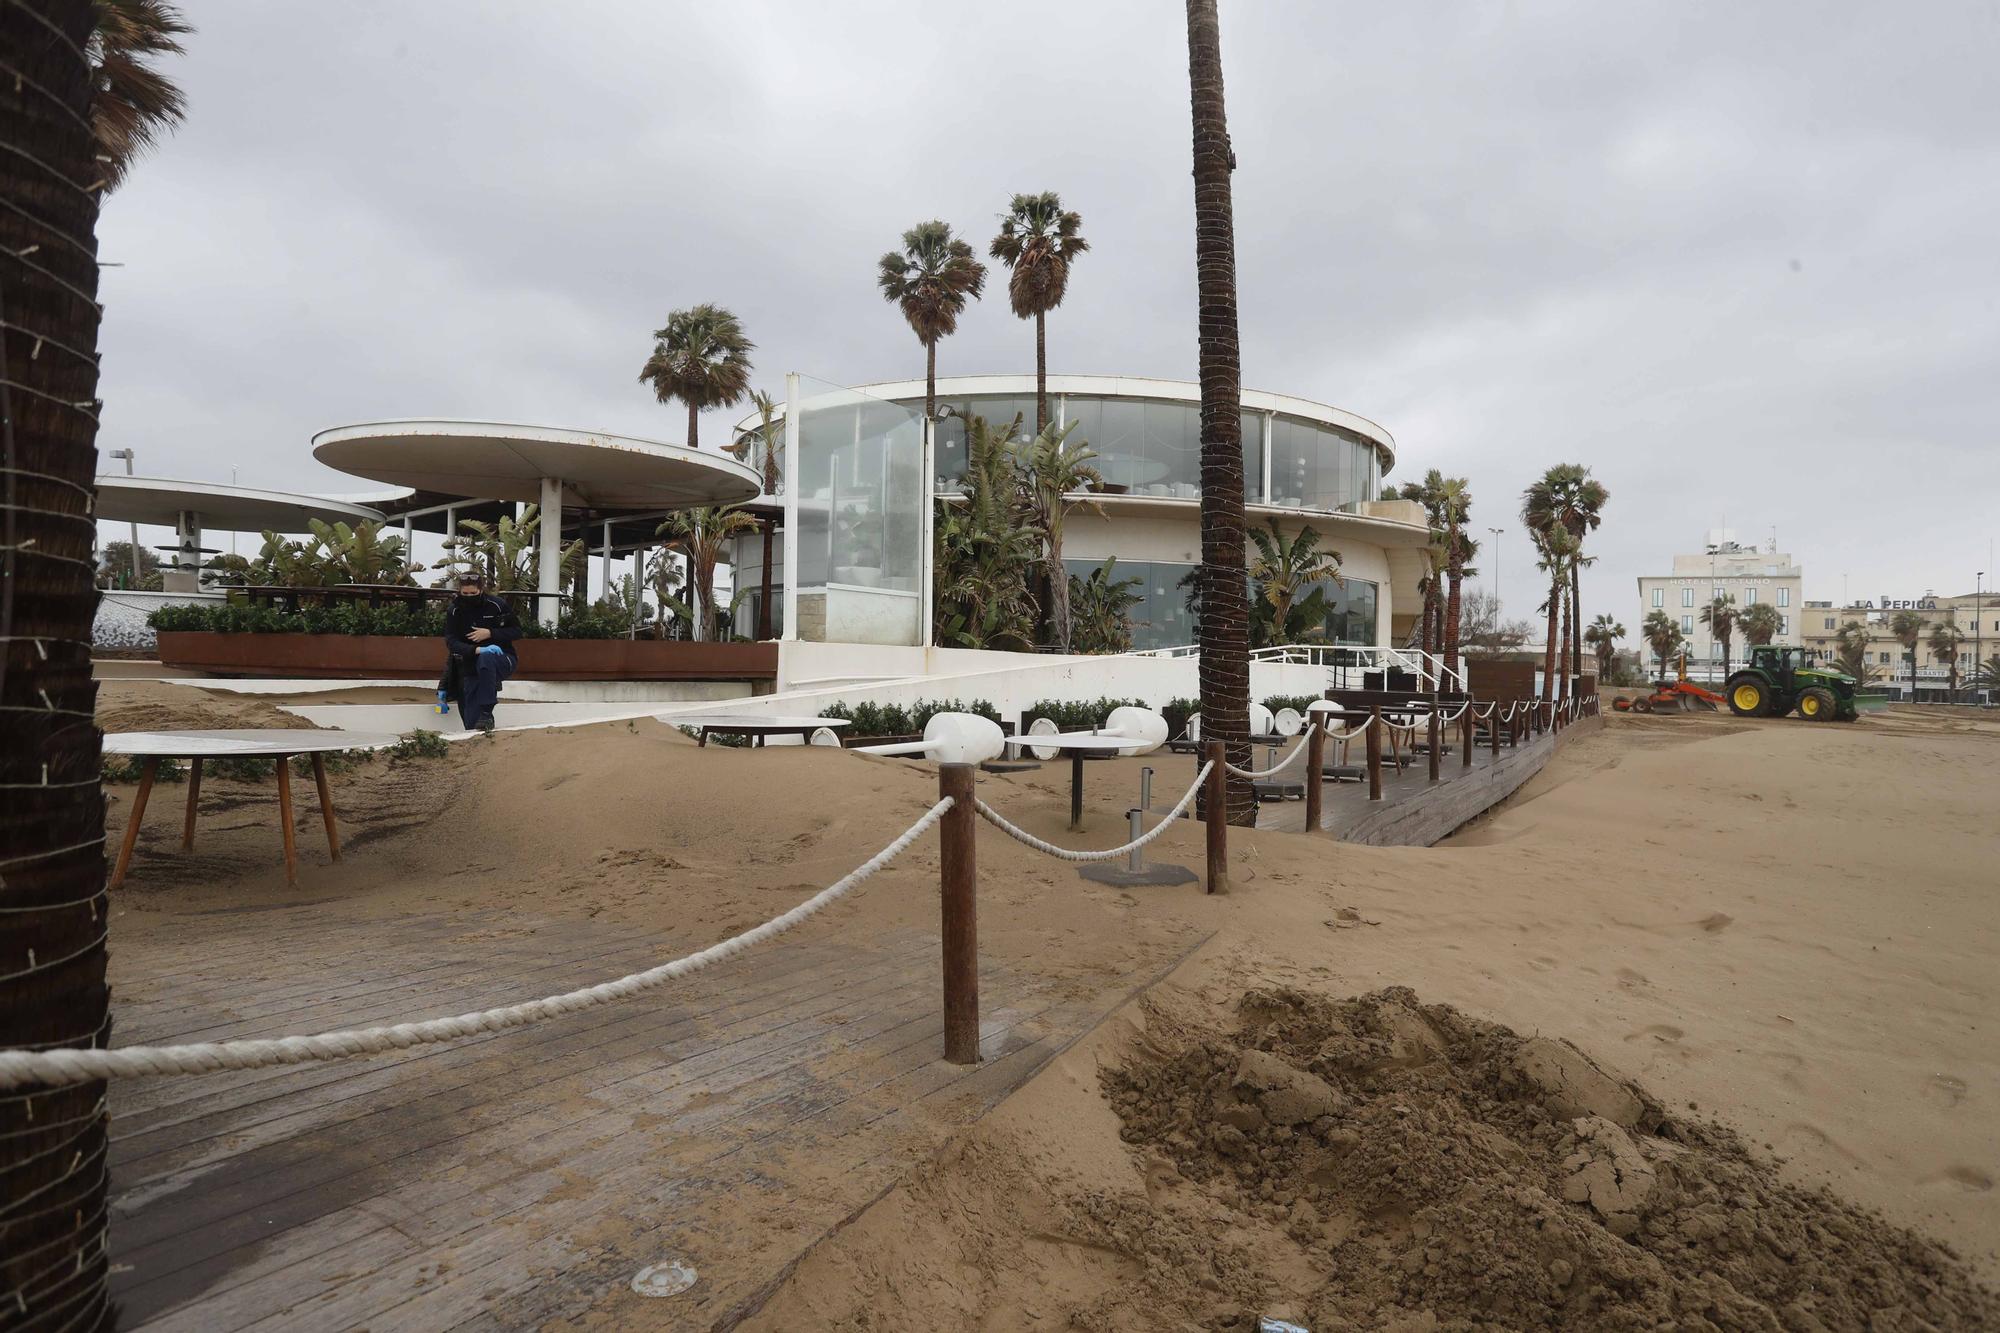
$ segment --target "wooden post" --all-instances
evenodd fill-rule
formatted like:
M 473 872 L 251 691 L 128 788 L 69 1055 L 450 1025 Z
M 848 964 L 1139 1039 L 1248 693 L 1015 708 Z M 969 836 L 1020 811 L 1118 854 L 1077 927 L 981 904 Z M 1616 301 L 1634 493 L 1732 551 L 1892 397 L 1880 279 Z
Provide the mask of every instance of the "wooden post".
M 1470 768 L 1472 764 L 1472 755 L 1477 722 L 1472 701 L 1468 698 L 1467 703 L 1460 716 L 1462 768 Z
M 331 861 L 339 862 L 340 850 L 336 822 L 336 814 L 330 793 L 330 788 L 325 767 L 323 754 L 316 752 L 311 755 L 311 763 L 326 831 Z
M 944 1057 L 953 1064 L 972 1064 L 980 1062 L 976 916 L 977 881 L 975 847 L 977 815 L 975 808 L 975 768 L 967 763 L 939 765 L 939 794 L 955 802 L 940 822 L 943 992 L 944 996 Z
M 115 868 L 108 887 L 115 890 L 122 884 L 135 848 L 140 825 L 157 772 L 159 761 L 157 757 L 147 757 L 142 762 L 140 779 Z
M 1498 706 L 1496 702 L 1494 714 L 1489 719 L 1489 730 L 1490 752 L 1494 759 L 1498 759 L 1500 747 L 1501 722 Z
M 1435 783 L 1440 780 L 1440 772 L 1442 740 L 1442 727 L 1437 707 L 1434 703 L 1429 714 L 1428 723 L 1428 782 Z
M 1380 801 L 1382 797 L 1382 735 L 1384 727 L 1380 706 L 1373 706 L 1370 711 L 1370 722 L 1366 739 L 1366 747 L 1369 793 L 1369 801 Z
M 1081 749 L 1071 751 L 1071 774 L 1070 831 L 1082 831 L 1082 801 L 1084 754 Z
M 200 756 L 193 756 L 190 761 L 190 771 L 183 832 L 182 850 L 193 850 L 198 802 L 205 760 Z
M 1308 832 L 1319 831 L 1322 814 L 1322 791 L 1326 733 L 1323 725 L 1317 721 L 1312 721 L 1307 743 L 1307 772 L 1305 780 L 1306 828 Z
M 287 883 L 296 883 L 296 850 L 289 762 L 290 756 L 278 756 L 276 760 L 276 771 Z
M 1204 818 L 1206 822 L 1207 880 L 1206 891 L 1211 894 L 1227 893 L 1227 864 L 1226 831 L 1228 824 L 1226 753 L 1222 740 L 1204 741 L 1204 749 L 1210 766 L 1206 782 Z

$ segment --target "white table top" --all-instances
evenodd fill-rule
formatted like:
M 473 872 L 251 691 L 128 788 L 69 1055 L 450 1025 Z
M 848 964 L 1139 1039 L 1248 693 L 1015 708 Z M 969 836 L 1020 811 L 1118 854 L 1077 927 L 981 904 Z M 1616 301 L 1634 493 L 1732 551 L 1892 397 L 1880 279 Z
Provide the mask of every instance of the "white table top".
M 108 733 L 103 738 L 103 753 L 144 757 L 273 757 L 354 749 L 379 749 L 396 744 L 401 738 L 394 734 L 270 728 L 235 730 L 192 730 Z
M 738 729 L 745 730 L 798 730 L 822 727 L 833 729 L 851 726 L 850 719 L 829 717 L 709 714 L 711 715 L 663 715 L 659 720 L 678 726 L 705 727 L 712 730 Z

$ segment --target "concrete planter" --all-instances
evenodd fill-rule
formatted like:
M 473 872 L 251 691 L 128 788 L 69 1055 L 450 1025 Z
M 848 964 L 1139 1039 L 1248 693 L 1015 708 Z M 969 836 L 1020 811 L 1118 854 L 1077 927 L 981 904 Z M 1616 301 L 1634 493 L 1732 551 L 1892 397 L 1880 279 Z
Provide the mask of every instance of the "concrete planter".
M 159 633 L 159 658 L 164 665 L 228 676 L 334 679 L 436 679 L 444 663 L 443 641 L 434 637 L 186 632 Z M 638 680 L 775 680 L 778 660 L 777 643 L 697 643 L 651 640 L 524 639 L 518 643 L 519 678 L 559 681 Z

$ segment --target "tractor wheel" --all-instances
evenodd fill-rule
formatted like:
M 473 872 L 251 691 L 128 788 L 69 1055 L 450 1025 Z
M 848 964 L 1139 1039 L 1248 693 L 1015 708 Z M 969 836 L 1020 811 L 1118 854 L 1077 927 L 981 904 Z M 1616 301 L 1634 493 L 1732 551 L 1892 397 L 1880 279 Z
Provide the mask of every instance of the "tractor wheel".
M 1803 691 L 1797 703 L 1797 710 L 1801 718 L 1809 721 L 1820 722 L 1834 720 L 1837 712 L 1837 701 L 1831 692 L 1821 687 L 1813 686 Z
M 1642 697 L 1631 701 L 1631 711 L 1640 713 L 1649 714 L 1654 711 L 1651 699 L 1646 697 Z
M 1738 716 L 1751 717 L 1763 716 L 1770 705 L 1769 692 L 1757 678 L 1745 676 L 1732 681 L 1727 687 L 1727 698 L 1732 713 Z

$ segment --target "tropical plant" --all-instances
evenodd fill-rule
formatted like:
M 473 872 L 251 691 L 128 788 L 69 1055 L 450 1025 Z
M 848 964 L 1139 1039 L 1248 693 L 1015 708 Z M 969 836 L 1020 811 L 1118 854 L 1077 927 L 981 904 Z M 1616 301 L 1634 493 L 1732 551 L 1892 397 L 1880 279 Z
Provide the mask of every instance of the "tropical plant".
M 1868 658 L 1873 636 L 1871 627 L 1862 621 L 1851 620 L 1842 624 L 1835 636 L 1836 648 L 1835 660 L 1845 672 L 1864 684 L 1876 679 L 1880 673 Z
M 1766 602 L 1756 602 L 1742 609 L 1736 617 L 1737 627 L 1741 629 L 1748 645 L 1767 645 L 1776 637 L 1781 626 L 1783 617 L 1773 604 Z
M 1538 555 L 1538 568 L 1550 575 L 1549 595 L 1541 608 L 1547 616 L 1543 682 L 1544 697 L 1553 699 L 1567 674 L 1567 658 L 1562 656 L 1562 617 L 1567 598 L 1570 563 L 1576 552 L 1576 539 L 1564 525 L 1558 523 L 1539 528 L 1530 527 L 1529 534 Z
M 1426 513 L 1430 541 L 1421 554 L 1425 564 L 1417 582 L 1423 601 L 1416 638 L 1420 649 L 1427 655 L 1442 653 L 1446 556 L 1448 537 L 1444 514 L 1444 476 L 1434 467 L 1420 481 L 1407 482 L 1398 490 L 1392 489 L 1386 498 L 1399 498 L 1420 504 Z
M 1062 558 L 1065 518 L 1074 493 L 1102 483 L 1101 475 L 1088 462 L 1096 456 L 1082 440 L 1072 445 L 1068 439 L 1079 423 L 1073 422 L 1066 426 L 1046 428 L 1018 447 L 1016 464 L 1023 482 L 1026 511 L 1041 536 L 1051 604 L 1047 609 L 1058 651 L 1070 652 L 1071 634 L 1068 577 Z M 1095 501 L 1080 502 L 1095 509 Z
M 759 526 L 753 515 L 734 505 L 683 510 L 669 515 L 657 530 L 657 535 L 668 538 L 668 544 L 685 552 L 690 565 L 687 605 L 694 640 L 707 642 L 716 636 L 719 612 L 714 593 L 715 570 L 723 554 L 737 535 L 754 530 Z M 742 589 L 730 609 L 749 591 Z
M 1320 535 L 1311 525 L 1304 525 L 1288 541 L 1273 518 L 1266 528 L 1251 528 L 1247 531 L 1257 551 L 1248 568 L 1255 599 L 1262 604 L 1273 632 L 1269 642 L 1281 644 L 1300 641 L 1290 636 L 1295 608 L 1325 581 L 1342 582 L 1340 552 L 1320 549 Z M 1317 623 L 1323 634 L 1324 614 Z M 1301 637 L 1322 637 L 1307 631 Z
M 93 0 L 96 23 L 86 51 L 92 67 L 90 119 L 97 146 L 97 171 L 107 193 L 122 184 L 133 161 L 185 118 L 185 97 L 180 88 L 151 65 L 154 57 L 183 54 L 179 38 L 194 31 L 175 6 L 160 0 Z
M 1590 645 L 1598 662 L 1598 677 L 1601 684 L 1610 676 L 1617 641 L 1626 634 L 1625 627 L 1609 615 L 1598 614 L 1584 634 L 1584 641 Z
M 976 415 L 967 424 L 968 461 L 963 496 L 954 501 L 937 499 L 934 527 L 934 638 L 944 646 L 1022 650 L 1032 647 L 1036 607 L 1029 589 L 1030 573 L 1039 560 L 1041 544 L 1027 523 L 1015 461 L 1017 418 L 1008 426 L 996 428 Z
M 104 1046 L 110 1041 L 104 801 L 90 653 L 95 606 L 92 511 L 100 402 L 97 218 L 103 190 L 140 147 L 179 115 L 179 94 L 146 65 L 147 56 L 169 52 L 176 23 L 156 23 L 153 37 L 134 41 L 107 24 L 103 8 L 78 0 L 0 4 L 0 165 L 0 277 L 6 308 L 0 319 L 0 418 L 4 418 L 6 484 L 0 497 L 0 759 L 0 865 L 5 865 L 0 957 L 9 960 L 5 1002 L 0 1004 L 0 1050 Z M 0 1179 L 4 1179 L 7 1326 L 99 1330 L 116 1322 L 107 1291 L 106 1084 L 97 1080 L 13 1089 L 0 1100 Z M 128 74 L 146 72 L 155 101 L 137 97 Z M 114 120 L 113 98 L 122 98 L 129 113 Z
M 1241 382 L 1231 176 L 1236 162 L 1229 136 L 1216 0 L 1187 0 L 1197 286 L 1198 359 L 1201 388 L 1201 507 L 1203 588 L 1199 624 L 1200 678 L 1205 737 L 1222 740 L 1230 763 L 1249 766 L 1249 640 L 1240 401 Z M 1256 819 L 1256 801 L 1250 782 L 1232 774 L 1226 784 L 1227 823 L 1250 824 Z
M 493 591 L 533 591 L 539 589 L 539 533 L 542 520 L 538 505 L 524 505 L 519 517 L 503 514 L 492 524 L 483 520 L 461 519 L 459 534 L 446 538 L 442 544 L 447 554 L 446 573 L 437 586 L 450 586 L 460 573 L 469 570 L 482 572 Z M 573 539 L 559 550 L 557 582 L 559 586 L 581 571 L 588 556 L 583 540 Z
M 1008 289 L 1011 309 L 1018 318 L 1035 320 L 1037 413 L 1034 431 L 1039 434 L 1049 426 L 1046 384 L 1046 315 L 1063 301 L 1070 268 L 1076 257 L 1090 249 L 1088 243 L 1080 234 L 1080 214 L 1063 209 L 1057 193 L 1015 194 L 990 249 L 990 256 L 1005 263 L 1011 270 Z
M 1445 572 L 1446 584 L 1442 651 L 1447 677 L 1459 674 L 1459 634 L 1462 588 L 1471 541 L 1464 528 L 1470 505 L 1469 484 L 1464 478 L 1443 478 L 1439 491 L 1439 510 L 1445 536 Z
M 739 459 L 748 462 L 759 471 L 763 479 L 763 492 L 768 496 L 780 493 L 782 485 L 782 457 L 784 449 L 785 427 L 778 421 L 778 403 L 771 395 L 761 390 L 750 390 L 749 398 L 760 419 L 758 425 L 741 431 L 727 450 Z
M 1942 621 L 1931 626 L 1928 642 L 1929 649 L 1935 659 L 1948 667 L 1948 697 L 1951 702 L 1957 702 L 1958 684 L 1958 660 L 1961 654 L 1964 635 L 1954 623 Z
M 1734 597 L 1723 592 L 1715 596 L 1700 612 L 1699 619 L 1722 648 L 1723 658 L 1723 673 L 1725 677 L 1729 674 L 1731 663 L 1731 646 L 1738 619 L 1738 613 Z
M 1530 534 L 1558 525 L 1570 532 L 1575 555 L 1580 556 L 1588 533 L 1600 526 L 1602 510 L 1608 501 L 1608 490 L 1591 477 L 1588 469 L 1573 463 L 1553 466 L 1523 493 L 1522 519 Z M 1580 568 L 1588 561 L 1573 560 L 1567 569 L 1570 624 L 1576 624 L 1580 615 Z M 1573 669 L 1581 670 L 1580 640 L 1565 644 Z
M 919 224 L 902 234 L 902 251 L 888 251 L 878 261 L 878 285 L 885 300 L 897 305 L 926 352 L 925 429 L 936 419 L 936 349 L 939 341 L 955 332 L 958 320 L 969 301 L 980 297 L 987 271 L 966 242 L 956 237 L 948 224 L 938 219 Z
M 1655 610 L 1649 613 L 1642 625 L 1642 636 L 1657 658 L 1659 667 L 1658 677 L 1664 681 L 1668 675 L 1667 660 L 1682 646 L 1683 636 L 1677 623 L 1664 611 Z
M 655 635 L 660 638 L 685 637 L 693 632 L 693 614 L 677 594 L 687 579 L 679 548 L 662 546 L 653 550 L 645 565 L 645 590 L 652 594 L 655 611 Z M 670 623 L 668 618 L 670 613 L 677 618 Z M 679 636 L 672 632 L 675 627 L 680 630 Z
M 666 326 L 653 332 L 654 346 L 639 375 L 639 381 L 650 385 L 662 405 L 678 400 L 686 405 L 688 416 L 686 445 L 697 449 L 699 411 L 738 404 L 748 392 L 752 363 L 748 355 L 756 346 L 747 337 L 737 316 L 725 308 L 706 303 L 670 313 Z
M 2000 689 L 2000 652 L 1982 661 L 1976 662 L 1970 677 L 1971 682 L 1977 689 Z
M 1122 653 L 1130 650 L 1132 641 L 1131 612 L 1142 600 L 1143 579 L 1135 576 L 1119 578 L 1115 573 L 1116 557 L 1109 557 L 1085 577 L 1069 576 L 1069 599 L 1072 616 L 1072 651 L 1084 653 Z

